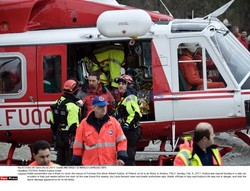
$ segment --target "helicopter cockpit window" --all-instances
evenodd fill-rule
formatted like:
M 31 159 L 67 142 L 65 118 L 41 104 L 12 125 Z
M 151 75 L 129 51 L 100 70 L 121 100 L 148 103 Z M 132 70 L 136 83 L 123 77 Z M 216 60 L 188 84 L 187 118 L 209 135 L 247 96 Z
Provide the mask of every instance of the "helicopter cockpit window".
M 240 43 L 233 35 L 234 34 L 230 33 L 226 35 L 223 35 L 226 33 L 222 33 L 217 32 L 215 35 L 211 37 L 211 39 L 215 46 L 221 54 L 234 77 L 236 81 L 240 84 L 242 84 L 242 89 L 249 89 L 250 87 L 250 79 L 245 79 L 246 77 L 249 78 L 248 74 L 250 70 L 250 55 L 246 50 Z
M 17 57 L 0 57 L 0 94 L 17 94 L 21 92 L 23 87 L 22 84 L 22 68 L 21 60 Z
M 179 45 L 178 51 L 179 83 L 179 91 L 186 91 L 203 90 L 215 88 L 225 88 L 226 85 L 213 61 L 209 55 L 206 49 L 202 48 L 199 43 L 183 43 Z M 205 60 L 205 63 L 202 61 Z
M 43 59 L 43 88 L 45 93 L 57 93 L 61 92 L 61 56 L 56 56 L 56 55 L 54 56 L 44 56 Z

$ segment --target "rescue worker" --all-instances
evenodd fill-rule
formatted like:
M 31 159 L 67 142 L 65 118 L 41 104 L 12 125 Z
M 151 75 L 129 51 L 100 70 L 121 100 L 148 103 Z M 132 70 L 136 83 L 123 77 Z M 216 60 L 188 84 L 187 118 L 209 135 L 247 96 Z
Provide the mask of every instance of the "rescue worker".
M 140 112 L 140 109 L 138 103 L 137 98 L 132 92 L 131 88 L 130 88 L 133 84 L 133 80 L 131 76 L 127 75 L 122 75 L 118 80 L 119 87 L 118 85 L 118 87 L 119 97 L 116 96 L 117 100 L 116 99 L 117 103 L 115 115 L 114 115 L 121 125 L 125 135 L 128 141 L 127 146 L 128 160 L 127 158 L 126 165 L 134 166 L 135 164 L 135 157 L 137 148 L 136 147 L 141 135 L 141 130 L 139 125 L 139 121 L 142 116 Z
M 99 65 L 98 62 L 94 56 L 91 56 L 91 60 L 89 57 L 85 57 L 80 61 L 84 63 L 89 74 L 90 73 L 99 73 L 100 78 L 100 82 L 106 87 L 107 86 L 109 86 L 109 81 L 106 75 L 102 69 Z
M 88 77 L 88 88 L 85 90 L 87 94 L 83 99 L 82 118 L 87 117 L 92 110 L 93 112 L 92 104 L 92 100 L 97 96 L 103 96 L 108 102 L 109 103 L 108 108 L 108 114 L 111 115 L 113 114 L 114 108 L 115 100 L 112 95 L 107 88 L 103 86 L 103 85 L 100 81 L 100 77 L 98 73 L 90 73 Z
M 71 163 L 73 145 L 75 133 L 78 125 L 79 125 L 80 115 L 80 107 L 76 103 L 80 100 L 76 96 L 79 90 L 78 81 L 75 79 L 70 79 L 65 82 L 63 90 L 64 94 L 57 100 L 55 104 L 51 105 L 52 112 L 50 118 L 51 127 L 57 150 L 57 156 L 56 163 L 63 165 L 70 165 Z
M 221 166 L 222 164 L 222 159 L 216 145 L 214 145 L 214 138 L 215 136 L 214 131 L 212 125 L 208 123 L 202 122 L 197 125 L 195 129 L 193 142 L 190 137 L 185 139 L 183 144 L 180 145 L 180 150 L 176 157 L 174 161 L 174 166 Z
M 60 166 L 50 161 L 50 146 L 48 142 L 46 141 L 41 140 L 39 141 L 38 141 L 33 144 L 32 151 L 33 159 L 34 157 L 35 161 L 28 165 L 31 166 Z
M 78 165 L 82 164 L 83 165 L 123 165 L 127 157 L 127 141 L 119 123 L 115 118 L 108 116 L 107 111 L 107 107 L 108 103 L 103 96 L 96 96 L 92 103 L 94 108 L 87 118 L 83 119 L 78 128 L 76 134 L 73 152 L 73 156 L 72 160 L 73 164 Z
M 195 62 L 194 61 L 194 55 L 198 47 L 195 47 L 197 46 L 191 44 L 187 44 L 188 48 L 184 49 L 179 61 L 186 61 L 184 62 L 180 62 L 179 65 L 180 68 L 183 76 L 184 76 L 185 79 L 187 84 L 187 89 L 188 91 L 193 90 L 202 90 L 203 88 L 203 80 L 200 76 Z M 210 79 L 208 79 L 207 82 L 207 88 L 224 88 L 225 86 L 226 85 L 222 82 L 214 82 Z
M 121 66 L 124 65 L 124 57 L 125 55 L 123 46 L 113 45 L 108 45 L 94 50 L 94 54 L 96 59 L 99 63 L 100 68 L 109 78 L 111 83 L 111 87 L 117 88 L 119 86 L 118 85 L 115 81 L 116 78 L 120 77 Z

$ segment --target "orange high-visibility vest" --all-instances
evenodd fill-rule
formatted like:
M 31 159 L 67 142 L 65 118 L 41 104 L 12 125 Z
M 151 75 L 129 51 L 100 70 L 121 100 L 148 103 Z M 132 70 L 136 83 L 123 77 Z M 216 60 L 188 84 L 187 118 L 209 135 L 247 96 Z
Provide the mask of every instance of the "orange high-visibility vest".
M 82 156 L 82 165 L 115 165 L 117 158 L 117 152 L 126 152 L 127 148 L 127 140 L 124 134 L 118 121 L 115 118 L 111 117 L 101 128 L 100 132 L 98 133 L 95 128 L 91 125 L 87 123 L 87 117 L 82 121 L 77 129 L 75 140 L 73 148 L 73 155 Z

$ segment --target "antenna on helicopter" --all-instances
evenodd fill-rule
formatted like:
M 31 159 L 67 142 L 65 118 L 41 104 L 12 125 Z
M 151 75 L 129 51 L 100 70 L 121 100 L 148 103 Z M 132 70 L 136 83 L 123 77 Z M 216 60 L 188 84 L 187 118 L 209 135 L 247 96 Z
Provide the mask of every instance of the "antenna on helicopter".
M 160 0 L 161 3 L 171 17 L 173 17 L 173 16 L 167 7 L 163 2 L 164 1 Z

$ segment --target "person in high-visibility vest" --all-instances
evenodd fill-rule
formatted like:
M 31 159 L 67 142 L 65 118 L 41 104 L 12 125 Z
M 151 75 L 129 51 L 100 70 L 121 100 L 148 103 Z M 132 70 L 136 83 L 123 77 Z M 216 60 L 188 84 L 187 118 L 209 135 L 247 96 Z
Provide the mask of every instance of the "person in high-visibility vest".
M 97 60 L 102 71 L 107 74 L 108 73 L 109 80 L 111 84 L 111 87 L 117 88 L 119 86 L 118 85 L 115 81 L 115 79 L 120 77 L 121 73 L 121 66 L 125 65 L 124 64 L 124 58 L 125 56 L 124 49 L 122 46 L 114 45 L 110 45 L 94 50 L 94 54 L 96 59 Z
M 179 146 L 180 150 L 175 158 L 174 162 L 174 166 L 221 166 L 222 164 L 222 159 L 219 150 L 218 150 L 216 145 L 214 145 L 214 138 L 215 136 L 213 128 L 211 124 L 204 122 L 202 122 L 197 125 L 195 129 L 193 141 L 191 137 L 187 137 L 184 139 L 184 143 Z
M 116 111 L 114 115 L 121 125 L 125 135 L 128 141 L 127 147 L 128 159 L 125 165 L 132 166 L 136 165 L 135 164 L 135 157 L 137 148 L 136 146 L 141 136 L 140 121 L 140 119 L 142 116 L 136 95 L 132 94 L 132 89 L 128 87 L 133 85 L 133 79 L 131 76 L 127 75 L 123 75 L 117 80 L 119 85 L 118 89 L 119 95 L 120 96 L 116 96 L 116 103 L 117 101 Z
M 123 132 L 119 123 L 115 118 L 108 115 L 107 112 L 107 102 L 104 97 L 100 96 L 96 96 L 92 103 L 93 107 L 93 111 L 89 114 L 87 118 L 83 119 L 77 129 L 73 150 L 72 164 L 77 165 L 123 165 L 127 158 L 127 140 Z
M 63 165 L 70 165 L 72 156 L 73 149 L 73 145 L 75 133 L 80 121 L 80 108 L 77 103 L 80 100 L 76 96 L 80 88 L 76 79 L 70 79 L 65 82 L 63 89 L 64 93 L 55 103 L 50 106 L 52 111 L 50 118 L 51 127 L 57 150 L 57 156 L 56 163 Z
M 51 156 L 50 149 L 51 151 L 50 146 L 48 142 L 43 140 L 39 140 L 33 144 L 32 151 L 33 158 L 36 159 L 28 166 L 60 166 L 50 161 L 50 154 Z
M 109 86 L 109 80 L 104 72 L 98 63 L 98 62 L 95 57 L 90 59 L 89 57 L 84 57 L 82 60 L 82 62 L 84 62 L 86 66 L 87 71 L 89 74 L 94 73 L 98 73 L 100 77 L 98 78 L 100 78 L 100 82 L 105 86 Z

